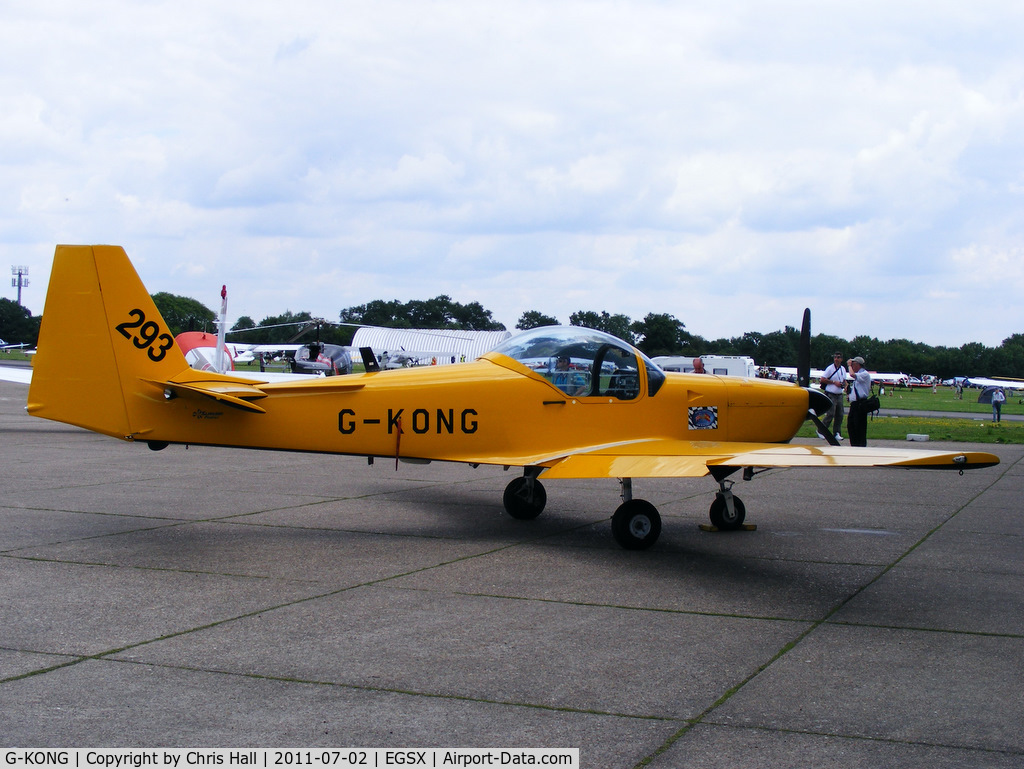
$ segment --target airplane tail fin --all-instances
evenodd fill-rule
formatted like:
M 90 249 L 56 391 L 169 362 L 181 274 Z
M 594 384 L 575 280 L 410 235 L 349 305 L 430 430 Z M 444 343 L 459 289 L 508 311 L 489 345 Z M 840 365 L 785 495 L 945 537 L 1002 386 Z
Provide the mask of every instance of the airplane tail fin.
M 75 425 L 119 438 L 145 437 L 138 415 L 146 410 L 144 405 L 163 400 L 163 391 L 154 383 L 166 381 L 189 368 L 160 314 L 121 246 L 57 246 L 45 304 L 28 400 L 29 414 Z

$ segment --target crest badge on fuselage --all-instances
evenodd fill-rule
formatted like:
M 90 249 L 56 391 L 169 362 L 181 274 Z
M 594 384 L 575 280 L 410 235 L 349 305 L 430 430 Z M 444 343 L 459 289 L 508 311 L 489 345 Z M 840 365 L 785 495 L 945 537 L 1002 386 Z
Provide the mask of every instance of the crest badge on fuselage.
M 704 430 L 717 429 L 718 423 L 717 407 L 713 406 L 707 407 L 688 407 L 688 429 L 693 430 Z

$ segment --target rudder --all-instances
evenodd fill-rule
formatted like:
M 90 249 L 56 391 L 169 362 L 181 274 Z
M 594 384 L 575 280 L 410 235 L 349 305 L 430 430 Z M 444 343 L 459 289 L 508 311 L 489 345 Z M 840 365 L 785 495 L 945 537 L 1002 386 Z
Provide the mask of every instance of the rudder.
M 28 412 L 35 416 L 64 422 L 116 437 L 129 439 L 140 430 L 133 417 L 140 399 L 153 402 L 163 397 L 159 389 L 140 380 L 165 381 L 189 367 L 168 328 L 121 246 L 70 246 L 57 246 L 46 299 L 28 401 Z

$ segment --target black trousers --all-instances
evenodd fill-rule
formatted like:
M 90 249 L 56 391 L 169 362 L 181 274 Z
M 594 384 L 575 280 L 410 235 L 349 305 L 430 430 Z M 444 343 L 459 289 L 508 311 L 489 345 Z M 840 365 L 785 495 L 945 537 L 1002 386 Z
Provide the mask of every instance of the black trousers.
M 867 421 L 868 413 L 862 401 L 855 401 L 850 404 L 849 411 L 847 417 L 847 433 L 851 446 L 866 446 L 866 439 Z

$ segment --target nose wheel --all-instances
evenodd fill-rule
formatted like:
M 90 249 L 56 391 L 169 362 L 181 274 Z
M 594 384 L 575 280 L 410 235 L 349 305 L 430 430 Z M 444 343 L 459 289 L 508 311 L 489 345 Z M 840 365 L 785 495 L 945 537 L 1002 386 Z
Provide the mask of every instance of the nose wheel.
M 745 507 L 740 499 L 727 490 L 716 493 L 715 499 L 712 503 L 709 512 L 711 523 L 720 530 L 731 531 L 742 529 L 745 518 Z

